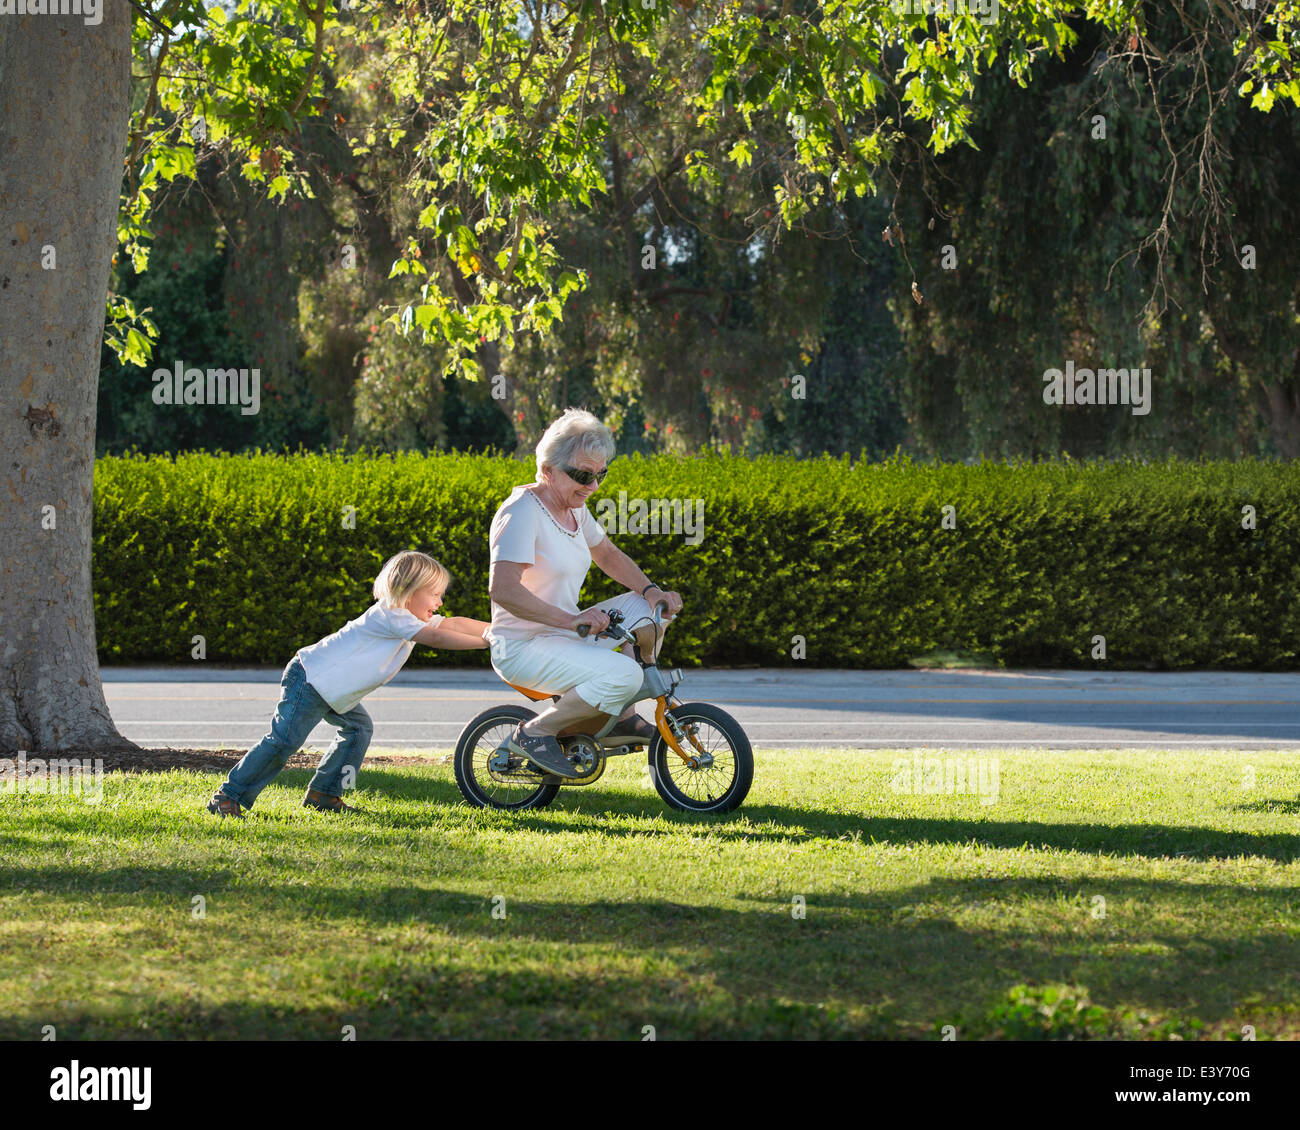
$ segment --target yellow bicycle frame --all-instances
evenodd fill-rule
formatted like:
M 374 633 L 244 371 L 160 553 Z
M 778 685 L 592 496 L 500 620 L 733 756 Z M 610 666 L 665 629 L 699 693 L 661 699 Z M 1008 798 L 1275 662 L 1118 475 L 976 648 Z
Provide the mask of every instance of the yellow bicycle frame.
M 658 729 L 665 742 L 688 766 L 695 761 L 694 757 L 684 752 L 667 722 L 666 713 L 668 704 L 666 696 L 660 696 L 656 701 L 655 721 Z M 688 730 L 687 735 L 692 745 L 702 754 L 706 752 L 700 745 L 693 734 Z

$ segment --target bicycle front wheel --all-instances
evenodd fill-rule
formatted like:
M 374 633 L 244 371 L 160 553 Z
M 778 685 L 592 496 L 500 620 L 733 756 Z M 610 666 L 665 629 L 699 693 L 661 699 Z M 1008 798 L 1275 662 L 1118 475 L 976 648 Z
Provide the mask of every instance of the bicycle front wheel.
M 720 708 L 704 703 L 687 703 L 670 708 L 669 712 L 688 737 L 682 744 L 683 751 L 699 759 L 698 767 L 687 766 L 657 732 L 650 744 L 648 758 L 653 782 L 662 799 L 673 809 L 699 813 L 726 813 L 734 810 L 743 802 L 752 784 L 753 772 L 753 754 L 749 740 L 736 720 Z

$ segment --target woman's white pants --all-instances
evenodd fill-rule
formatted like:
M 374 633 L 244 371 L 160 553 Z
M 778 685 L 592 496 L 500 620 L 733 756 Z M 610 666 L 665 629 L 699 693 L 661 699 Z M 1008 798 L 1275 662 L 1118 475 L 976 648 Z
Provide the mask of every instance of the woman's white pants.
M 644 678 L 642 668 L 632 657 L 615 651 L 623 642 L 612 638 L 582 639 L 572 632 L 548 629 L 547 633 L 522 640 L 501 639 L 490 636 L 492 668 L 507 682 L 548 694 L 561 694 L 571 690 L 596 710 L 618 715 L 640 690 Z M 641 622 L 648 622 L 653 613 L 647 601 L 638 594 L 629 592 L 619 597 L 592 605 L 606 612 L 614 608 L 623 613 L 622 628 L 631 631 Z

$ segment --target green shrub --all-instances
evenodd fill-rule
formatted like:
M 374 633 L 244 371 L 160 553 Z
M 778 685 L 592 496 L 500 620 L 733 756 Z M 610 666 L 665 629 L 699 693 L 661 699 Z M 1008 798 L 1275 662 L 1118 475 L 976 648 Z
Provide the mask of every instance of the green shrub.
M 1149 1012 L 1122 1008 L 1106 1008 L 1092 1002 L 1087 988 L 1070 984 L 1037 986 L 1018 984 L 1008 990 L 1005 999 L 994 1003 L 983 1016 L 964 1021 L 959 1031 L 966 1038 L 1008 1040 L 1056 1040 L 1061 1041 L 1107 1039 L 1185 1040 L 1197 1038 L 1204 1024 L 1198 1020 L 1158 1019 Z
M 1278 669 L 1296 665 L 1299 469 L 1283 462 L 927 465 L 705 455 L 620 458 L 591 506 L 608 497 L 703 499 L 703 539 L 614 532 L 614 540 L 652 577 L 680 590 L 688 604 L 665 655 L 676 663 L 790 665 L 795 636 L 804 636 L 808 666 L 895 667 L 937 650 L 986 654 L 1007 665 L 1117 668 L 1244 667 Z M 334 631 L 369 606 L 372 580 L 385 558 L 402 548 L 424 548 L 453 571 L 447 612 L 487 619 L 488 527 L 511 486 L 533 480 L 532 464 L 493 455 L 321 454 L 102 458 L 95 467 L 94 600 L 102 661 L 189 662 L 192 635 L 205 636 L 209 662 L 284 663 L 296 648 Z M 481 655 L 417 651 L 412 663 L 482 663 Z M 593 567 L 584 595 L 593 601 L 621 591 Z M 1243 529 L 1243 505 L 1255 507 L 1257 529 Z M 1094 636 L 1105 636 L 1106 660 L 1093 659 Z M 943 529 L 944 506 L 954 506 L 956 529 Z M 343 524 L 347 506 L 355 507 L 355 530 Z

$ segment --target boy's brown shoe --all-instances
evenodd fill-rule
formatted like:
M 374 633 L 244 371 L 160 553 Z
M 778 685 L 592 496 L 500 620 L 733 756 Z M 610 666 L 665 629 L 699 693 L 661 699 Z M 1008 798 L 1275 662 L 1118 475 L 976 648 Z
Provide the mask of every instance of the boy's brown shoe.
M 319 811 L 338 813 L 349 813 L 358 812 L 357 808 L 345 804 L 340 796 L 332 796 L 316 790 L 308 790 L 301 806 L 315 809 Z
M 218 790 L 208 803 L 207 808 L 210 813 L 221 816 L 231 816 L 242 819 L 247 817 L 238 803 Z

